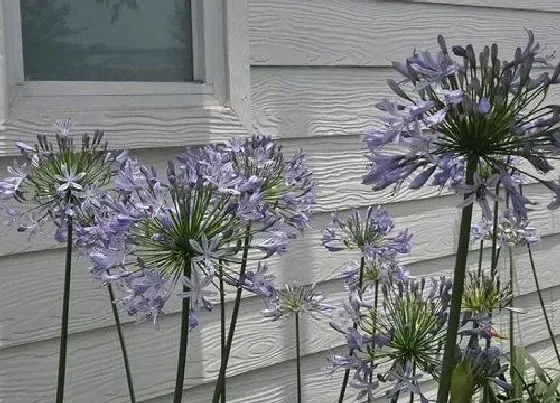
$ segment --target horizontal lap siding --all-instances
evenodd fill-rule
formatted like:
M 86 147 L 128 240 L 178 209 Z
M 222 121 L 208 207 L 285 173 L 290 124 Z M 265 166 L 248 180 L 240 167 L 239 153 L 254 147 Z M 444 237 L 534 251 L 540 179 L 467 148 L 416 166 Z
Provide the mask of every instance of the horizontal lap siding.
M 411 225 L 415 234 L 415 248 L 411 256 L 405 259 L 413 275 L 451 275 L 459 213 L 454 207 L 459 200 L 454 196 L 437 196 L 432 188 L 413 192 L 407 190 L 393 198 L 388 191 L 375 193 L 359 182 L 366 169 L 358 139 L 382 115 L 374 106 L 381 99 L 394 96 L 385 84 L 388 78 L 398 79 L 399 75 L 388 67 L 393 60 L 401 61 L 410 56 L 415 48 L 437 49 L 436 36 L 443 33 L 449 45 L 473 43 L 476 49 L 493 42 L 499 43 L 501 58 L 511 58 L 517 46 L 524 46 L 527 37 L 524 28 L 532 29 L 549 54 L 559 48 L 557 14 L 560 8 L 555 0 L 501 1 L 490 2 L 459 0 L 411 0 L 407 1 L 357 0 L 251 0 L 249 16 L 251 64 L 251 98 L 254 121 L 261 132 L 282 138 L 301 136 L 306 148 L 311 148 L 315 171 L 331 177 L 327 183 L 320 182 L 319 210 L 358 207 L 371 202 L 386 203 L 398 218 L 396 224 Z M 533 225 L 546 235 L 534 255 L 541 283 L 547 290 L 544 298 L 557 330 L 560 325 L 556 311 L 560 308 L 557 277 L 559 248 L 558 214 L 545 211 L 549 192 L 538 186 L 529 184 L 525 189 L 542 203 L 531 216 Z M 231 380 L 232 402 L 291 402 L 295 400 L 293 374 L 287 362 L 235 377 Z M 515 305 L 529 308 L 529 313 L 517 319 L 523 323 L 521 340 L 548 365 L 556 365 L 551 347 L 543 341 L 548 337 L 545 330 L 525 331 L 527 322 L 542 327 L 542 320 L 526 250 L 521 251 L 516 261 L 518 274 Z M 306 389 L 314 401 L 336 401 L 340 378 L 324 379 L 320 353 L 311 354 L 303 361 L 308 364 Z M 315 258 L 311 274 L 322 280 L 333 278 L 339 272 L 331 270 L 346 260 L 332 255 Z M 469 270 L 476 270 L 478 254 L 475 250 L 469 256 Z M 251 384 L 266 383 L 268 379 L 275 379 L 274 384 L 246 392 Z M 560 102 L 560 90 L 553 89 L 550 94 L 550 102 Z M 507 334 L 507 321 L 501 319 L 496 326 Z M 208 385 L 192 389 L 196 396 L 202 396 Z M 432 381 L 423 387 L 433 396 L 436 389 Z M 320 252 L 310 248 L 310 254 L 317 257 Z M 270 388 L 270 398 L 262 396 Z M 485 249 L 485 257 L 489 262 L 489 251 Z M 325 341 L 333 336 L 325 334 Z M 318 216 L 315 223 L 324 220 Z M 286 340 L 286 349 L 292 341 Z
M 291 403 L 296 401 L 296 390 L 294 386 L 294 369 L 296 364 L 293 360 L 277 365 L 271 366 L 259 371 L 243 376 L 236 376 L 229 379 L 228 388 L 228 402 L 233 403 Z M 338 397 L 343 373 L 339 371 L 330 376 L 325 368 L 325 358 L 330 351 L 308 355 L 302 359 L 302 382 L 304 386 L 303 401 L 329 403 L 338 401 Z M 527 351 L 535 357 L 547 368 L 555 365 L 556 359 L 552 347 L 541 343 L 528 346 Z M 205 397 L 212 392 L 212 385 L 208 384 L 193 389 L 189 394 L 193 402 L 206 402 Z M 435 399 L 434 381 L 428 378 L 420 378 L 421 388 L 429 399 Z M 157 398 L 148 400 L 144 403 L 168 403 L 171 398 L 171 394 Z M 349 388 L 346 394 L 345 402 L 355 402 L 356 391 Z M 372 403 L 387 403 L 387 399 L 383 397 L 383 392 L 378 392 Z M 343 350 L 337 349 L 332 352 L 338 352 Z
M 523 0 L 406 0 L 415 3 L 428 3 L 444 5 L 450 5 L 475 7 L 490 8 L 488 7 L 507 9 L 521 11 L 542 11 L 560 13 L 560 3 L 556 0 L 533 0 L 529 1 Z
M 400 61 L 411 55 L 413 50 L 437 46 L 436 37 L 440 33 L 445 35 L 448 43 L 473 43 L 476 47 L 496 41 L 509 58 L 517 47 L 524 44 L 526 37 L 524 27 L 535 30 L 538 39 L 552 51 L 559 48 L 558 19 L 555 13 L 521 11 L 508 9 L 473 7 L 459 7 L 442 4 L 412 3 L 408 1 L 364 0 L 253 0 L 250 4 L 249 20 L 251 61 L 255 65 L 351 65 L 386 66 L 395 60 Z
M 449 275 L 453 268 L 459 198 L 430 188 L 415 192 L 405 190 L 395 197 L 389 191 L 373 193 L 359 182 L 367 161 L 362 156 L 360 135 L 380 117 L 374 106 L 379 99 L 391 96 L 384 81 L 396 75 L 386 68 L 390 61 L 408 57 L 415 46 L 433 45 L 438 32 L 449 33 L 451 39 L 479 44 L 497 40 L 510 52 L 526 38 L 521 27 L 534 28 L 540 41 L 552 50 L 560 43 L 554 34 L 557 24 L 553 15 L 509 9 L 454 6 L 463 0 L 441 0 L 455 5 L 426 4 L 433 0 L 402 2 L 354 0 L 251 0 L 249 7 L 251 58 L 251 103 L 256 126 L 261 132 L 279 137 L 288 152 L 304 147 L 320 188 L 312 229 L 283 257 L 271 259 L 270 269 L 281 281 L 318 282 L 319 289 L 335 300 L 345 297 L 339 278 L 340 267 L 355 257 L 348 253 L 328 253 L 320 245 L 320 230 L 328 223 L 330 212 L 363 207 L 371 203 L 385 203 L 396 218 L 397 228 L 409 226 L 414 234 L 415 251 L 405 259 L 413 275 Z M 56 375 L 63 255 L 55 243 L 45 237 L 30 245 L 13 233 L 3 236 L 0 246 L 0 267 L 8 288 L 0 294 L 0 399 L 10 402 L 52 402 Z M 76 263 L 72 286 L 67 401 L 126 402 L 126 386 L 115 332 L 105 290 L 90 279 L 85 260 Z M 293 325 L 289 320 L 272 323 L 261 316 L 262 303 L 258 298 L 245 296 L 239 327 L 231 358 L 228 401 L 239 403 L 259 402 L 288 403 L 295 401 Z M 95 105 L 81 105 L 71 114 L 81 129 L 104 128 L 114 145 L 141 148 L 160 139 L 163 149 L 135 151 L 141 160 L 163 167 L 166 160 L 181 150 L 180 145 L 219 141 L 244 132 L 226 108 L 170 110 L 165 118 L 152 118 L 147 100 L 147 112 L 140 114 L 117 110 L 100 115 Z M 140 402 L 161 403 L 170 401 L 177 353 L 179 306 L 176 299 L 161 321 L 161 331 L 155 331 L 149 323 L 138 325 L 126 318 L 124 327 Z M 304 321 L 302 333 L 306 401 L 335 401 L 341 374 L 329 378 L 325 371 L 327 354 L 342 345 L 340 336 L 330 329 L 327 322 Z M 203 325 L 192 333 L 187 374 L 186 402 L 207 402 L 219 367 L 219 320 L 217 312 L 202 315 Z M 546 303 L 554 314 L 560 307 L 560 282 L 558 278 L 560 246 L 559 214 L 545 210 L 548 196 L 538 185 L 528 185 L 525 191 L 541 203 L 532 217 L 544 237 L 535 255 Z M 517 257 L 520 296 L 515 302 L 530 309 L 523 317 L 522 340 L 553 366 L 551 349 L 542 343 L 546 336 L 525 251 Z M 0 145 L 0 152 L 7 150 L 15 139 L 32 139 L 31 133 L 52 132 L 52 120 L 61 112 L 53 98 L 52 113 L 42 124 L 18 116 Z M 477 251 L 470 254 L 469 268 L 477 268 Z M 228 293 L 226 310 L 232 310 L 232 292 Z M 555 328 L 560 327 L 560 317 L 552 314 Z M 0 162 L 2 169 L 12 158 L 2 158 Z M 120 100 L 107 99 L 118 109 Z M 545 7 L 553 3 L 534 0 Z
M 12 256 L 0 257 L 0 265 L 4 273 L 4 279 L 11 286 L 1 294 L 0 319 L 5 326 L 0 336 L 0 348 L 58 337 L 59 315 L 61 299 L 62 269 L 64 260 L 63 251 L 59 249 L 41 252 L 22 253 Z M 459 211 L 454 207 L 459 200 L 453 195 L 433 199 L 395 203 L 387 206 L 395 217 L 397 229 L 409 228 L 414 234 L 414 250 L 402 261 L 412 264 L 411 270 L 413 274 L 449 273 L 452 266 L 451 256 L 454 252 Z M 270 270 L 277 275 L 280 282 L 291 280 L 308 283 L 331 280 L 338 277 L 340 267 L 357 257 L 348 253 L 329 253 L 320 245 L 321 230 L 328 224 L 330 213 L 317 213 L 313 220 L 314 228 L 305 233 L 302 239 L 296 241 L 288 254 L 270 260 Z M 91 279 L 87 269 L 87 261 L 80 259 L 75 264 L 71 298 L 72 302 L 70 332 L 83 332 L 112 324 L 107 304 L 106 292 Z M 549 212 L 543 205 L 547 199 L 540 194 L 541 186 L 531 185 L 524 192 L 541 203 L 533 215 L 533 223 L 544 237 L 541 248 L 549 260 L 560 251 L 560 246 L 556 246 L 560 212 Z M 544 264 L 545 260 L 539 266 L 543 283 L 548 286 L 559 285 L 553 274 L 560 263 Z M 526 281 L 521 282 L 521 294 L 535 291 L 528 272 L 523 272 Z M 528 268 L 526 253 L 521 253 L 519 267 Z M 170 308 L 171 313 L 178 311 L 178 300 Z M 33 299 L 26 293 L 28 289 L 35 290 Z M 538 252 L 535 258 L 542 259 Z

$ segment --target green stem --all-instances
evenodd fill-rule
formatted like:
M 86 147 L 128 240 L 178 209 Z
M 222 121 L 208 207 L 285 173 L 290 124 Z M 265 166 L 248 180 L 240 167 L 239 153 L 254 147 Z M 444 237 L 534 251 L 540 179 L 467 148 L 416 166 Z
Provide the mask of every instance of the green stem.
M 527 244 L 532 273 L 534 278 L 535 283 L 540 305 L 542 310 L 550 339 L 553 345 L 558 362 L 560 365 L 560 354 L 552 328 L 550 322 L 546 309 L 538 279 L 536 268 L 533 258 L 531 248 L 529 244 Z
M 226 340 L 226 334 L 225 311 L 225 307 L 224 300 L 225 292 L 223 276 L 223 272 L 222 261 L 220 261 L 219 264 L 220 275 L 219 279 L 220 297 L 220 308 L 221 330 L 221 366 L 225 362 Z M 221 385 L 221 402 L 224 403 L 226 402 L 226 380 L 225 377 Z
M 343 380 L 341 387 L 341 390 L 339 396 L 339 403 L 343 403 L 346 388 L 349 380 L 350 369 L 346 369 L 344 373 Z M 363 281 L 363 275 L 365 260 L 363 256 L 362 256 L 360 261 L 358 289 L 361 292 Z M 354 322 L 353 326 L 354 330 L 358 328 L 358 324 Z M 353 356 L 353 349 L 349 349 L 349 356 Z M 377 299 L 377 294 L 376 297 Z M 377 302 L 376 305 L 377 307 Z
M 109 296 L 118 336 L 120 346 L 123 357 L 128 388 L 129 396 L 131 403 L 136 403 L 135 393 L 133 383 L 128 357 L 127 351 L 121 325 L 117 306 L 116 305 L 115 299 L 111 283 L 107 287 Z
M 492 238 L 491 261 L 491 276 L 493 280 L 497 274 L 497 268 L 499 253 L 497 245 L 498 216 L 499 208 L 498 201 L 494 201 L 493 218 Z M 496 195 L 499 196 L 500 183 L 496 184 Z
M 509 322 L 508 326 L 509 334 L 509 347 L 510 361 L 513 363 L 514 347 L 515 343 L 514 342 L 514 312 L 510 309 L 509 312 Z M 512 248 L 510 246 L 509 251 L 509 287 L 511 294 L 511 298 L 509 304 L 510 308 L 514 306 L 513 305 L 513 288 L 514 266 L 514 261 Z M 512 364 L 510 367 L 510 378 L 513 382 L 515 375 L 514 365 Z
M 478 274 L 479 280 L 482 276 L 482 269 L 484 246 L 484 242 L 482 239 L 480 242 L 479 252 L 478 269 Z
M 410 403 L 414 403 L 414 392 L 411 391 L 410 393 L 409 402 Z M 413 365 L 413 369 L 412 376 L 414 377 L 416 374 L 416 364 L 414 361 Z
M 238 284 L 236 295 L 236 297 L 232 313 L 225 350 L 219 373 L 218 379 L 214 391 L 212 399 L 212 403 L 218 403 L 220 399 L 222 384 L 225 384 L 226 373 L 228 362 L 238 317 L 240 307 L 242 291 L 242 287 Z M 241 264 L 240 263 L 239 279 L 242 280 L 246 272 L 248 251 L 250 244 L 250 227 L 248 224 L 244 241 L 243 254 Z
M 437 403 L 447 403 L 447 399 L 451 383 L 451 377 L 455 364 L 456 342 L 459 325 L 463 295 L 465 274 L 469 247 L 473 206 L 470 204 L 462 208 L 462 213 L 458 246 L 456 257 L 453 280 L 453 285 L 449 320 L 446 335 L 440 382 L 438 390 L 437 399 Z M 470 186 L 473 182 L 474 175 L 476 168 L 477 162 L 471 158 L 467 159 L 466 173 L 466 184 Z
M 301 373 L 301 353 L 300 348 L 299 325 L 299 315 L 297 311 L 295 314 L 295 321 L 296 343 L 296 363 L 297 385 L 297 402 L 300 403 L 302 402 L 302 396 Z
M 180 337 L 179 354 L 176 373 L 175 386 L 173 401 L 173 403 L 181 403 L 182 399 L 183 391 L 187 349 L 188 345 L 189 322 L 190 310 L 190 297 L 183 297 L 181 315 L 181 330 Z M 190 258 L 187 258 L 184 263 L 183 270 L 183 275 L 189 279 L 191 275 L 191 262 Z M 183 284 L 183 292 L 187 293 L 191 289 Z
M 63 300 L 61 324 L 60 349 L 59 355 L 58 378 L 58 382 L 56 394 L 56 403 L 62 403 L 63 401 L 67 352 L 68 336 L 69 307 L 70 303 L 70 290 L 71 268 L 72 246 L 72 231 L 73 227 L 72 216 L 68 214 L 67 233 L 67 240 L 64 281 Z

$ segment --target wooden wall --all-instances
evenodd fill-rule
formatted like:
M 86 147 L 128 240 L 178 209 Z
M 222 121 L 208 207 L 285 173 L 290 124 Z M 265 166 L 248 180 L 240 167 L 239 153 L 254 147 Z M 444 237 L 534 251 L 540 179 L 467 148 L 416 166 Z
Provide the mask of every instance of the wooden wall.
M 340 266 L 354 258 L 348 253 L 332 254 L 320 246 L 320 230 L 327 224 L 331 211 L 366 207 L 369 203 L 382 203 L 394 214 L 398 228 L 409 227 L 414 234 L 415 251 L 405 259 L 413 275 L 438 275 L 452 272 L 459 212 L 455 207 L 459 198 L 449 194 L 439 195 L 435 189 L 404 191 L 395 198 L 388 192 L 373 193 L 359 181 L 366 168 L 359 137 L 378 115 L 374 103 L 389 94 L 384 81 L 396 75 L 387 66 L 410 55 L 414 48 L 434 47 L 437 33 L 445 34 L 449 44 L 458 42 L 479 45 L 498 40 L 503 52 L 512 53 L 515 47 L 525 43 L 525 27 L 534 30 L 540 43 L 551 53 L 560 47 L 559 30 L 560 4 L 554 0 L 505 1 L 488 1 L 441 0 L 250 0 L 248 10 L 251 74 L 252 119 L 261 132 L 281 138 L 288 151 L 304 147 L 319 184 L 318 200 L 312 229 L 283 258 L 274 258 L 270 265 L 281 281 L 315 282 L 333 301 L 345 297 L 338 275 Z M 63 256 L 60 246 L 44 237 L 29 245 L 24 238 L 12 233 L 3 235 L 0 244 L 0 270 L 4 285 L 0 294 L 0 400 L 9 403 L 52 402 L 55 388 L 61 299 Z M 67 402 L 127 402 L 127 391 L 119 349 L 105 290 L 91 280 L 84 261 L 76 260 L 72 286 L 69 354 L 66 398 Z M 261 316 L 262 303 L 258 298 L 247 296 L 243 304 L 229 371 L 228 403 L 290 403 L 295 401 L 295 353 L 293 325 L 289 320 L 272 323 Z M 154 403 L 170 402 L 173 389 L 179 331 L 178 303 L 173 304 L 161 321 L 161 331 L 154 330 L 150 323 L 124 325 L 139 401 Z M 168 122 L 123 113 L 121 121 L 117 112 L 101 123 L 119 144 L 135 144 L 139 158 L 161 166 L 181 149 L 174 147 L 173 133 L 180 133 L 183 144 L 205 138 L 207 130 L 214 141 L 240 132 L 239 127 L 229 130 L 231 117 L 220 114 L 201 118 L 200 127 L 185 126 L 181 119 L 183 112 L 170 113 Z M 302 329 L 305 402 L 334 402 L 340 383 L 340 374 L 328 377 L 326 355 L 342 346 L 343 339 L 324 322 L 304 321 Z M 560 329 L 560 262 L 560 214 L 546 211 L 548 194 L 535 184 L 527 186 L 525 191 L 541 202 L 531 217 L 543 238 L 535 253 L 544 294 L 555 328 Z M 193 332 L 189 349 L 186 402 L 208 402 L 219 367 L 219 319 L 217 313 L 202 315 L 203 325 Z M 519 319 L 521 339 L 528 349 L 549 364 L 554 364 L 525 252 L 516 257 L 519 276 L 516 302 L 530 311 Z M 29 126 L 23 115 L 12 129 L 12 135 L 46 129 Z M 162 135 L 162 149 L 142 149 L 143 144 L 153 144 L 154 135 Z M 434 385 L 429 381 L 425 388 L 433 393 Z M 226 310 L 233 308 L 229 294 Z M 11 159 L 3 158 L 0 162 L 4 167 Z M 470 266 L 477 265 L 474 254 Z

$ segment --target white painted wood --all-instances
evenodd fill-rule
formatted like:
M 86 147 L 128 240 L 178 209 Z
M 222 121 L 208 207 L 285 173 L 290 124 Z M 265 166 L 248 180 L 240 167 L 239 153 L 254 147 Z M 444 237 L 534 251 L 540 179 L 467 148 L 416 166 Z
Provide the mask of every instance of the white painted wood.
M 94 330 L 89 332 L 70 335 L 67 387 L 67 399 L 83 399 L 87 401 L 121 401 L 126 398 L 126 389 L 118 357 L 118 349 L 113 328 L 109 327 Z M 175 313 L 162 318 L 160 331 L 156 332 L 149 323 L 140 326 L 131 324 L 124 327 L 139 399 L 153 398 L 172 391 L 180 319 Z M 295 353 L 293 322 L 287 319 L 272 323 L 258 312 L 260 303 L 254 300 L 252 304 L 242 305 L 236 338 L 233 346 L 228 373 L 233 376 L 294 359 Z M 0 359 L 3 364 L 0 372 L 3 382 L 0 386 L 0 395 L 8 401 L 49 401 L 54 390 L 54 380 L 58 339 L 0 350 Z M 202 315 L 204 326 L 192 332 L 189 342 L 190 352 L 187 367 L 187 388 L 214 380 L 219 369 L 219 321 L 215 315 Z M 305 319 L 301 326 L 302 354 L 306 355 L 324 351 L 343 345 L 345 340 L 336 332 L 330 329 L 328 322 Z M 537 297 L 533 294 L 526 297 L 523 303 L 530 311 L 523 316 L 522 332 L 524 343 L 530 345 L 546 339 L 546 329 L 539 310 Z M 346 296 L 342 286 L 338 281 L 325 284 L 319 287 L 335 301 Z M 546 291 L 556 298 L 550 306 L 555 310 L 560 308 L 559 294 L 560 286 Z M 26 383 L 21 383 L 21 377 L 24 372 Z M 560 324 L 554 317 L 554 327 Z M 32 358 L 34 366 L 27 365 Z
M 290 361 L 250 373 L 230 378 L 228 385 L 228 402 L 235 403 L 290 403 L 296 401 L 296 390 L 294 386 L 294 373 L 295 361 Z M 325 375 L 324 369 L 326 365 L 324 358 L 327 352 L 321 352 L 304 357 L 302 361 L 304 392 L 309 401 L 330 403 L 338 401 L 339 392 L 343 374 L 339 371 L 331 376 Z M 551 347 L 538 343 L 528 347 L 528 352 L 546 366 L 553 367 L 557 363 Z M 209 395 L 214 390 L 211 382 L 189 390 L 189 402 L 198 403 L 206 403 Z M 436 384 L 432 380 L 420 378 L 421 389 L 428 397 L 435 400 Z M 153 399 L 149 399 L 143 403 L 168 403 L 172 395 L 166 395 Z M 345 396 L 344 402 L 355 402 L 357 393 L 349 387 Z M 387 403 L 387 399 L 383 395 L 383 391 L 379 391 L 372 403 Z
M 0 156 L 15 155 L 17 151 L 13 146 L 15 141 L 34 142 L 37 134 L 53 134 L 53 125 L 56 119 L 68 117 L 73 121 L 76 132 L 90 131 L 103 127 L 112 146 L 116 148 L 142 148 L 180 146 L 190 144 L 202 144 L 215 141 L 222 141 L 236 135 L 243 135 L 247 132 L 240 124 L 236 116 L 230 108 L 218 107 L 188 107 L 177 109 L 159 109 L 146 106 L 142 109 L 121 109 L 86 110 L 92 106 L 89 102 L 85 111 L 68 110 L 64 113 L 55 107 L 54 111 L 50 111 L 47 97 L 41 107 L 37 109 L 12 109 L 5 131 L 1 132 L 0 145 Z
M 207 83 L 171 82 L 129 82 L 123 81 L 115 82 L 103 81 L 105 82 L 79 81 L 28 81 L 21 84 L 18 90 L 18 96 L 25 97 L 79 96 L 87 97 L 90 96 L 141 96 L 158 95 L 162 96 L 167 95 L 195 95 L 212 94 L 214 91 L 212 85 Z
M 443 5 L 455 5 L 469 7 L 497 8 L 501 8 L 517 10 L 521 12 L 541 11 L 548 12 L 553 12 L 555 13 L 560 12 L 560 4 L 555 0 L 531 0 L 530 2 L 523 0 L 441 0 L 406 0 L 406 1 L 418 3 L 429 3 Z
M 6 37 L 8 29 L 8 25 L 7 20 L 8 20 L 6 4 L 2 0 L 0 3 L 0 128 L 2 128 L 5 122 L 6 117 L 8 113 L 9 103 L 9 88 L 10 88 L 7 62 L 8 54 L 8 41 Z
M 236 113 L 244 127 L 251 128 L 252 124 L 250 92 L 250 78 L 248 20 L 248 0 L 227 0 L 224 2 L 226 11 L 225 27 L 226 33 L 226 46 L 227 58 L 226 73 L 228 85 L 226 86 L 228 104 Z
M 0 322 L 7 325 L 0 336 L 0 344 L 6 347 L 17 344 L 57 337 L 59 323 L 58 319 L 60 292 L 62 282 L 64 257 L 62 249 L 28 253 L 0 258 L 0 264 L 4 280 L 12 286 L 0 295 Z M 395 217 L 397 230 L 408 228 L 414 233 L 414 248 L 412 254 L 403 258 L 403 263 L 412 264 L 409 271 L 414 275 L 449 275 L 453 267 L 453 254 L 455 250 L 455 222 L 459 215 L 454 198 L 450 197 L 404 203 L 398 203 L 389 209 Z M 280 283 L 294 281 L 309 283 L 338 279 L 342 265 L 358 258 L 355 253 L 330 253 L 321 246 L 321 230 L 329 223 L 329 213 L 316 215 L 313 221 L 314 229 L 306 233 L 303 238 L 295 242 L 288 255 L 270 259 L 270 272 L 276 275 Z M 111 318 L 107 316 L 105 292 L 97 288 L 87 269 L 87 261 L 81 260 L 75 263 L 73 282 L 71 332 L 82 332 L 111 324 Z M 556 276 L 560 263 L 549 263 L 560 251 L 557 222 L 559 216 L 542 209 L 533 215 L 533 223 L 543 235 L 554 234 L 545 238 L 534 254 L 544 288 L 560 284 Z M 523 252 L 516 260 L 521 277 L 519 294 L 527 294 L 535 290 L 529 267 L 527 252 Z M 29 298 L 26 289 L 39 289 L 41 298 Z M 539 198 L 538 189 L 526 189 L 526 194 Z M 179 310 L 178 299 L 169 307 L 169 313 Z M 476 267 L 478 257 L 473 252 L 471 267 Z M 15 246 L 18 239 L 12 235 L 10 238 Z M 25 239 L 19 238 L 19 242 L 25 243 Z
M 8 105 L 10 105 L 16 95 L 16 85 L 19 79 L 23 74 L 22 68 L 23 64 L 23 56 L 21 50 L 21 21 L 19 9 L 19 0 L 14 1 L 4 1 L 4 24 L 6 59 L 6 85 Z
M 203 10 L 202 0 L 191 1 L 192 39 L 193 67 L 193 78 L 195 82 L 204 82 L 205 73 L 204 40 Z
M 204 39 L 203 37 L 204 49 L 203 55 L 205 63 L 204 68 L 204 82 L 212 84 L 214 89 L 214 95 L 221 103 L 225 102 L 226 87 L 226 78 L 225 73 L 226 65 L 225 54 L 226 56 L 224 24 L 225 15 L 224 4 L 223 0 L 205 0 L 200 2 L 202 10 Z
M 374 107 L 376 103 L 385 98 L 393 99 L 396 97 L 386 84 L 387 79 L 400 79 L 399 73 L 389 68 L 362 68 L 340 67 L 334 68 L 276 67 L 252 66 L 251 71 L 251 100 L 256 124 L 260 132 L 282 138 L 295 136 L 306 137 L 320 137 L 344 135 L 363 135 L 365 131 L 375 125 L 377 119 L 385 114 Z M 548 103 L 560 103 L 560 88 L 552 87 L 549 94 Z
M 54 119 L 71 116 L 78 132 L 103 127 L 113 146 L 136 148 L 141 158 L 160 166 L 182 146 L 223 140 L 235 134 L 244 134 L 254 120 L 258 130 L 281 138 L 288 151 L 304 146 L 320 186 L 314 227 L 284 258 L 271 260 L 271 270 L 281 281 L 319 282 L 319 288 L 335 299 L 344 296 L 338 277 L 340 266 L 356 257 L 348 253 L 329 253 L 320 246 L 320 229 L 326 225 L 331 210 L 358 207 L 374 202 L 386 203 L 397 218 L 397 227 L 409 225 L 415 234 L 415 251 L 405 261 L 414 275 L 450 275 L 453 265 L 458 212 L 456 195 L 438 196 L 433 188 L 392 197 L 388 192 L 373 193 L 359 182 L 365 168 L 359 137 L 379 117 L 373 105 L 389 93 L 384 81 L 393 74 L 382 68 L 305 68 L 298 65 L 380 66 L 409 55 L 415 46 L 434 45 L 437 32 L 453 32 L 452 38 L 479 44 L 496 38 L 509 52 L 525 39 L 522 27 L 534 28 L 543 45 L 556 46 L 556 20 L 546 13 L 482 7 L 457 7 L 459 0 L 441 0 L 449 5 L 360 0 L 223 0 L 196 0 L 204 19 L 204 60 L 223 60 L 214 77 L 205 81 L 214 84 L 215 96 L 204 93 L 206 86 L 197 87 L 202 94 L 184 96 L 181 88 L 169 86 L 163 96 L 154 92 L 159 88 L 134 86 L 129 90 L 136 95 L 106 96 L 98 88 L 74 87 L 56 94 L 38 82 L 29 95 L 16 98 L 6 130 L 0 133 L 0 156 L 12 155 L 14 140 L 33 141 L 35 133 L 52 133 Z M 0 400 L 11 402 L 52 402 L 55 382 L 63 255 L 51 241 L 41 240 L 31 246 L 15 236 L 0 234 L 0 271 L 7 286 L 0 296 Z M 90 280 L 85 262 L 76 263 L 72 286 L 70 351 L 67 399 L 72 402 L 127 402 L 127 394 L 117 342 L 105 291 Z M 254 402 L 291 403 L 295 401 L 293 326 L 287 321 L 272 324 L 260 316 L 260 299 L 246 296 L 242 307 L 240 329 L 234 344 L 229 375 L 228 401 L 243 403 Z M 179 317 L 177 299 L 162 320 L 160 333 L 153 330 L 150 324 L 136 325 L 126 317 L 124 326 L 140 401 L 159 403 L 170 401 L 176 362 Z M 303 322 L 304 375 L 307 401 L 335 401 L 340 382 L 340 373 L 333 380 L 323 375 L 328 351 L 341 345 L 342 339 L 324 323 Z M 555 328 L 560 327 L 560 302 L 558 214 L 543 210 L 549 195 L 533 184 L 524 190 L 542 202 L 532 217 L 545 237 L 534 254 Z M 202 315 L 204 325 L 192 334 L 185 401 L 207 403 L 219 365 L 219 321 L 216 313 Z M 517 257 L 520 297 L 515 301 L 530 310 L 523 318 L 523 338 L 546 364 L 555 365 L 536 297 L 526 252 Z M 214 26 L 207 21 L 219 7 L 224 13 Z M 477 251 L 470 253 L 469 269 L 477 268 Z M 228 293 L 226 307 L 230 311 L 232 294 Z M 8 158 L 1 158 L 2 177 Z M 249 62 L 270 66 L 249 68 Z M 531 5 L 544 4 L 546 0 L 532 0 Z M 213 47 L 213 55 L 206 52 L 207 44 Z M 82 95 L 68 96 L 78 88 Z M 433 386 L 425 386 L 433 396 Z
M 411 3 L 407 1 L 359 0 L 251 0 L 249 10 L 249 20 L 251 55 L 251 63 L 259 65 L 352 65 L 387 66 L 392 61 L 401 61 L 410 56 L 414 49 L 437 48 L 436 36 L 441 33 L 445 35 L 448 45 L 473 43 L 475 50 L 485 43 L 497 42 L 500 46 L 502 57 L 512 58 L 516 46 L 525 46 L 526 34 L 523 27 L 534 30 L 538 40 L 550 54 L 560 47 L 560 41 L 557 35 L 557 16 L 551 13 L 520 11 L 495 8 L 460 8 L 448 5 Z

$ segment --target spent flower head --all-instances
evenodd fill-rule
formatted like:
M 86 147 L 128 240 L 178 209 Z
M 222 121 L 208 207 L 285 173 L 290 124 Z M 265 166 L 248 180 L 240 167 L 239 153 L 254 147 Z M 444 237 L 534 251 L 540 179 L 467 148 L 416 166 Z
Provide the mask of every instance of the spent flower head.
M 512 292 L 508 283 L 506 286 L 498 288 L 499 284 L 497 277 L 488 275 L 483 272 L 480 273 L 470 272 L 465 282 L 463 297 L 463 308 L 467 309 L 475 314 L 490 314 L 496 310 L 500 310 L 510 304 L 512 297 Z
M 560 152 L 560 106 L 546 103 L 549 89 L 560 82 L 560 63 L 549 72 L 541 69 L 534 75 L 534 67 L 550 67 L 549 58 L 541 56 L 539 47 L 532 32 L 528 30 L 528 44 L 517 49 L 511 60 L 500 59 L 497 45 L 483 46 L 477 59 L 472 45 L 453 46 L 450 54 L 443 36 L 438 36 L 439 52 L 416 52 L 403 63 L 395 62 L 392 66 L 403 76 L 400 81 L 388 80 L 388 84 L 399 99 L 381 101 L 376 106 L 386 113 L 379 126 L 365 134 L 364 143 L 369 151 L 370 170 L 363 178 L 363 183 L 373 185 L 374 191 L 393 186 L 397 189 L 409 180 L 409 188 L 417 189 L 428 183 L 441 188 L 447 186 L 467 195 L 467 204 L 478 200 L 487 216 L 489 200 L 493 197 L 492 188 L 499 181 L 511 201 L 513 215 L 519 219 L 526 219 L 527 205 L 535 203 L 520 193 L 513 179 L 515 175 L 532 178 L 548 187 L 553 192 L 553 200 L 548 208 L 559 208 L 560 184 L 543 179 L 542 174 L 554 169 L 548 161 Z M 511 163 L 514 158 L 532 165 L 539 173 L 533 174 Z M 482 177 L 488 169 L 494 175 L 491 179 Z
M 445 335 L 447 319 L 447 310 L 450 302 L 451 282 L 443 277 L 439 280 L 433 279 L 430 289 L 426 289 L 426 281 L 423 277 L 419 280 L 398 281 L 394 285 L 385 284 L 382 289 L 384 297 L 382 314 L 372 320 L 373 325 L 378 326 L 380 331 L 388 337 L 388 346 L 391 350 L 389 354 L 397 363 L 404 363 L 411 362 L 420 370 L 427 373 L 435 374 L 439 366 L 439 355 L 443 346 Z

